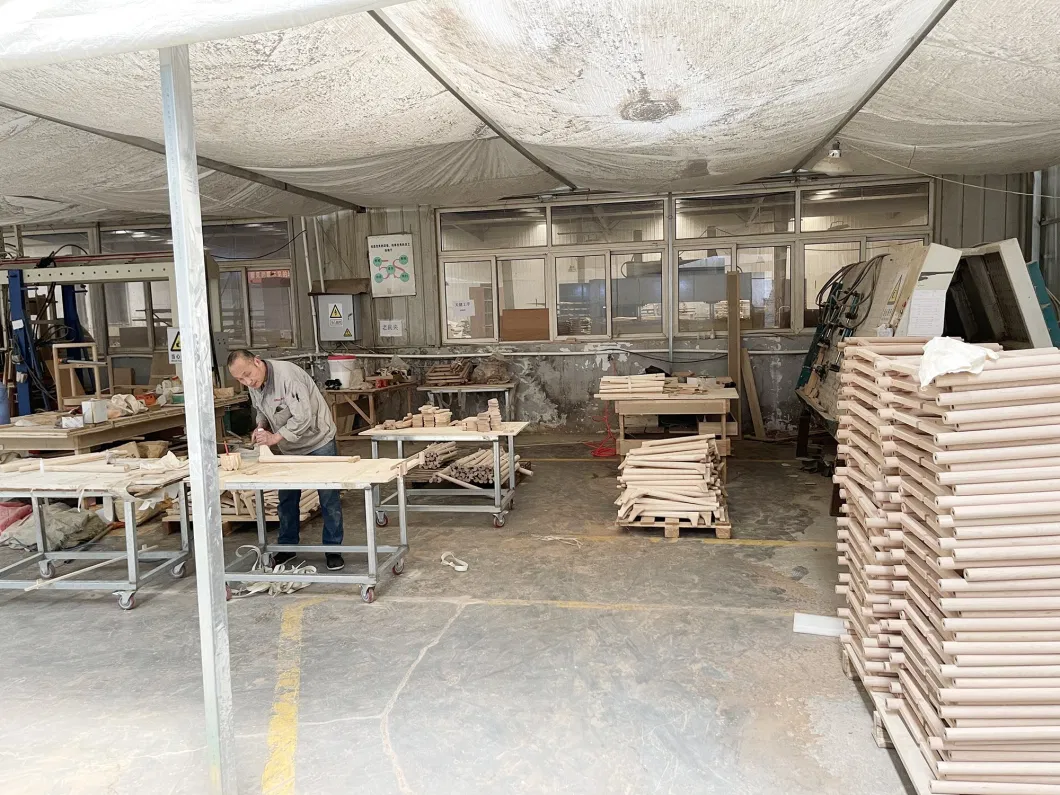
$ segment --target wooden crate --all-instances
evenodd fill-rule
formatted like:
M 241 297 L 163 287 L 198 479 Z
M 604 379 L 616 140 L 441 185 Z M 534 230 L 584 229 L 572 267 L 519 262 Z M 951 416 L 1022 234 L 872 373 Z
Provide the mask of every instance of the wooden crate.
M 722 507 L 712 514 L 712 522 L 708 524 L 702 522 L 695 524 L 689 519 L 668 517 L 666 518 L 643 515 L 631 523 L 621 523 L 620 526 L 631 529 L 662 529 L 665 538 L 679 538 L 681 530 L 690 531 L 704 531 L 713 529 L 718 539 L 731 539 L 731 526 L 726 505 Z

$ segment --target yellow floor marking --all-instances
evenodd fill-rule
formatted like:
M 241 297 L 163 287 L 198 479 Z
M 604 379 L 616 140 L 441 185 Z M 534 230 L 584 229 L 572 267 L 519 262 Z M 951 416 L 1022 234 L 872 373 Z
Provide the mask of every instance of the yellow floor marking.
M 645 540 L 651 543 L 698 541 L 703 544 L 712 545 L 779 547 L 812 548 L 822 547 L 834 551 L 835 540 L 823 540 L 819 541 L 805 540 L 741 539 L 743 538 L 729 539 L 706 538 L 698 539 L 689 537 L 674 539 L 666 539 L 657 535 L 631 535 L 623 533 L 612 535 L 572 535 L 572 537 L 584 542 L 613 542 L 631 540 Z
M 793 608 L 780 609 L 776 608 L 755 608 L 734 606 L 730 607 L 715 605 L 685 604 L 600 603 L 569 600 L 548 600 L 491 598 L 493 599 L 471 599 L 468 604 L 481 604 L 489 606 L 509 606 L 513 607 L 536 606 L 554 607 L 559 609 L 631 612 L 641 612 L 687 610 L 707 610 L 715 612 L 760 616 L 779 616 L 790 615 L 794 612 Z
M 274 691 L 274 700 L 267 735 L 268 756 L 261 779 L 262 795 L 295 795 L 295 755 L 297 747 L 298 712 L 300 688 L 303 616 L 306 609 L 325 600 L 322 596 L 304 600 L 286 607 L 281 615 L 280 634 L 277 651 L 277 666 L 278 676 Z

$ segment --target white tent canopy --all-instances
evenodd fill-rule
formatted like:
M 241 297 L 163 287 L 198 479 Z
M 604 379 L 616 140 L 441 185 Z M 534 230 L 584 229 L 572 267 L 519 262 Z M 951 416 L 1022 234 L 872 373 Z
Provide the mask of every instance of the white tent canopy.
M 940 0 L 653 0 L 422 0 L 398 4 L 363 0 L 253 0 L 171 3 L 142 0 L 20 0 L 0 4 L 0 103 L 10 108 L 0 112 L 0 223 L 158 214 L 167 210 L 163 156 L 58 123 L 159 142 L 162 135 L 156 47 L 192 42 L 191 56 L 199 155 L 362 206 L 473 204 L 566 188 L 628 192 L 706 189 L 764 177 L 791 169 L 830 143 L 829 133 L 859 102 L 938 10 Z M 845 157 L 857 173 L 995 173 L 1031 170 L 1060 162 L 1060 73 L 1055 64 L 1060 5 L 1053 0 L 958 0 L 897 71 L 840 132 Z M 334 209 L 325 203 L 204 168 L 203 212 L 214 217 L 318 213 Z M 365 11 L 380 8 L 385 21 L 455 92 L 451 91 Z

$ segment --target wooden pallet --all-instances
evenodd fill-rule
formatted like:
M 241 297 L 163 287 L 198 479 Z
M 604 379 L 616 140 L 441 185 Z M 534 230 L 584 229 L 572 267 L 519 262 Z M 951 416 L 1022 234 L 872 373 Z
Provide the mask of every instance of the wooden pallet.
M 728 516 L 727 507 L 722 506 L 718 511 L 713 513 L 713 521 L 709 524 L 695 524 L 689 519 L 670 517 L 655 517 L 648 515 L 643 515 L 632 522 L 624 522 L 619 525 L 624 528 L 646 530 L 663 528 L 665 538 L 679 538 L 681 530 L 690 531 L 704 531 L 713 529 L 718 539 L 731 539 L 731 524 Z

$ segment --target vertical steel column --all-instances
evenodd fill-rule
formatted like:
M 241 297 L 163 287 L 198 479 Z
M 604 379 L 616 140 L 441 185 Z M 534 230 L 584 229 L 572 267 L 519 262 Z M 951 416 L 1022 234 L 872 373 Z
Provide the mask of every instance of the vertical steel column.
M 127 573 L 130 590 L 136 590 L 139 579 L 138 541 L 136 519 L 136 504 L 130 500 L 123 501 L 127 562 Z
M 501 466 L 501 457 L 499 437 L 495 437 L 492 442 L 493 456 L 494 502 L 498 512 L 501 510 L 503 502 L 502 493 Z
M 220 514 L 220 497 L 211 367 L 211 342 L 189 62 L 187 45 L 159 50 L 164 131 L 179 323 L 182 349 L 186 354 L 183 377 L 191 488 L 199 622 L 207 732 L 210 795 L 235 795 L 237 791 L 228 627 Z

